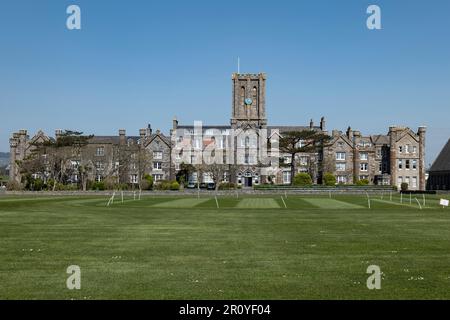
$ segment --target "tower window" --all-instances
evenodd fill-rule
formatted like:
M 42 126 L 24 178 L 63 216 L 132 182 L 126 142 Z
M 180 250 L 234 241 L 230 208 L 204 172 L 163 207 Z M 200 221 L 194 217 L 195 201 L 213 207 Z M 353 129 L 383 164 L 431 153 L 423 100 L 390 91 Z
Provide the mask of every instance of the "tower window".
M 242 86 L 241 89 L 241 94 L 240 92 L 241 96 L 241 100 L 240 104 L 243 106 L 244 106 L 245 100 L 245 87 Z

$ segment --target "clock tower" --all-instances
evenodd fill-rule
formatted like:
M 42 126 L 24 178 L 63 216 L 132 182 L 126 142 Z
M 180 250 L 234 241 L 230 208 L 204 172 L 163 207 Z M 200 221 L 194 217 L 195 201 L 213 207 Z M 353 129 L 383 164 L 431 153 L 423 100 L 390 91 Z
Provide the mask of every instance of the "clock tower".
M 231 127 L 235 129 L 240 128 L 265 128 L 267 124 L 265 109 L 265 88 L 266 76 L 264 73 L 254 74 L 244 74 L 234 73 L 232 76 L 232 108 Z

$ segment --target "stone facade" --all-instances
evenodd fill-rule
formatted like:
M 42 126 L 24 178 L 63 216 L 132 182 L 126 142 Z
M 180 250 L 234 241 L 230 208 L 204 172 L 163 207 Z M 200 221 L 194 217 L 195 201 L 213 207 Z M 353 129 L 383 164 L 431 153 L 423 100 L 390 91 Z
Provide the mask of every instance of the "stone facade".
M 155 181 L 174 179 L 182 156 L 177 154 L 174 160 L 172 154 L 174 142 L 183 143 L 192 146 L 191 155 L 185 162 L 193 162 L 196 152 L 214 141 L 224 158 L 241 159 L 240 164 L 229 166 L 224 175 L 224 181 L 234 182 L 242 186 L 250 186 L 266 183 L 287 184 L 291 182 L 290 167 L 272 167 L 270 163 L 263 165 L 248 152 L 255 147 L 257 152 L 262 139 L 278 140 L 286 131 L 314 130 L 331 136 L 331 142 L 325 148 L 314 153 L 298 154 L 296 158 L 296 172 L 308 172 L 315 183 L 321 183 L 323 174 L 329 172 L 335 175 L 338 183 L 353 184 L 360 180 L 368 180 L 370 184 L 400 186 L 402 182 L 407 182 L 411 190 L 425 190 L 425 127 L 420 127 L 416 133 L 405 127 L 391 126 L 386 134 L 374 135 L 365 135 L 349 127 L 345 133 L 334 129 L 330 134 L 326 129 L 325 117 L 316 126 L 312 119 L 308 125 L 292 126 L 269 126 L 266 116 L 266 74 L 234 74 L 232 76 L 232 99 L 230 124 L 216 126 L 202 125 L 202 132 L 196 132 L 195 126 L 179 124 L 178 120 L 174 118 L 169 137 L 158 131 L 154 134 L 150 127 L 139 130 L 139 136 L 126 136 L 125 130 L 119 130 L 118 136 L 93 136 L 81 151 L 69 160 L 75 166 L 87 161 L 93 168 L 90 179 L 99 181 L 111 176 L 116 177 L 123 183 L 138 183 L 144 174 L 151 174 Z M 59 129 L 55 133 L 55 138 L 48 137 L 41 131 L 30 140 L 26 130 L 20 130 L 10 138 L 11 157 L 10 176 L 12 181 L 20 182 L 21 178 L 17 163 L 27 157 L 33 151 L 33 141 L 55 139 L 62 133 Z M 250 133 L 260 129 L 267 129 L 268 136 L 256 135 Z M 212 182 L 207 172 L 202 178 L 202 182 Z M 280 154 L 279 158 L 288 160 L 287 155 Z M 221 141 L 216 141 L 216 136 L 220 136 Z M 79 177 L 73 177 L 74 182 Z
M 88 143 L 75 153 L 71 150 L 59 150 L 59 152 L 70 156 L 61 156 L 64 160 L 66 168 L 71 166 L 75 169 L 81 165 L 89 169 L 88 180 L 93 181 L 104 181 L 108 176 L 120 183 L 126 183 L 137 184 L 146 173 L 152 175 L 155 181 L 173 179 L 174 170 L 171 159 L 171 147 L 170 138 L 162 134 L 159 130 L 154 134 L 150 128 L 139 130 L 139 136 L 126 136 L 125 130 L 120 129 L 117 136 L 94 136 L 88 140 Z M 33 151 L 37 136 L 41 141 L 52 140 L 57 141 L 62 132 L 61 130 L 55 130 L 55 137 L 49 137 L 41 131 L 30 140 L 26 130 L 21 130 L 14 134 L 10 141 L 11 152 L 10 175 L 10 181 L 22 182 L 18 162 L 24 161 Z M 76 183 L 80 181 L 80 177 L 75 174 L 67 178 L 68 182 Z M 35 173 L 46 181 L 48 175 L 45 171 Z

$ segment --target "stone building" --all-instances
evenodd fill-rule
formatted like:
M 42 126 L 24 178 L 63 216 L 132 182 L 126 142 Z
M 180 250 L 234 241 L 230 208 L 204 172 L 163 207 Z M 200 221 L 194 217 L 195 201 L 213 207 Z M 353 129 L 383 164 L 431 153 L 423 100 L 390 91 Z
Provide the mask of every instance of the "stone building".
M 147 174 L 152 175 L 155 181 L 172 179 L 174 170 L 171 159 L 171 139 L 157 130 L 154 134 L 150 127 L 139 130 L 139 136 L 127 136 L 124 129 L 119 130 L 117 136 L 94 136 L 89 139 L 87 144 L 75 152 L 68 147 L 58 151 L 65 167 L 73 169 L 74 174 L 66 179 L 70 183 L 79 183 L 80 179 L 77 168 L 81 166 L 89 169 L 87 180 L 94 181 L 103 181 L 110 176 L 120 183 L 138 184 L 140 178 Z M 55 137 L 49 137 L 40 130 L 31 140 L 26 130 L 21 130 L 10 139 L 11 160 L 10 165 L 10 181 L 21 182 L 20 162 L 32 154 L 36 142 L 42 142 L 52 140 L 56 142 L 63 132 L 58 129 L 55 133 Z M 48 170 L 44 170 L 34 174 L 46 180 L 49 175 Z
M 126 136 L 125 130 L 119 130 L 118 136 L 93 136 L 80 152 L 67 159 L 75 167 L 88 163 L 92 168 L 89 179 L 100 181 L 108 177 L 117 177 L 121 182 L 138 183 L 144 174 L 151 174 L 155 181 L 174 179 L 181 163 L 195 163 L 199 151 L 215 146 L 214 155 L 219 154 L 228 165 L 221 180 L 233 182 L 243 187 L 249 187 L 265 183 L 289 184 L 292 178 L 289 166 L 273 165 L 280 159 L 286 164 L 290 160 L 288 155 L 275 153 L 269 149 L 265 158 L 260 157 L 262 144 L 275 145 L 286 131 L 314 130 L 331 136 L 331 143 L 324 148 L 313 153 L 297 154 L 296 159 L 296 172 L 308 172 L 315 183 L 321 183 L 323 174 L 329 172 L 335 175 L 338 183 L 353 184 L 360 180 L 368 180 L 370 184 L 399 186 L 405 181 L 411 190 L 425 190 L 425 127 L 420 127 L 417 133 L 405 127 L 391 126 L 386 134 L 366 135 L 349 127 L 345 133 L 338 130 L 327 131 L 324 116 L 316 126 L 312 119 L 308 125 L 290 126 L 268 125 L 266 114 L 266 74 L 243 74 L 233 73 L 232 78 L 232 93 L 231 116 L 229 124 L 199 126 L 182 124 L 175 118 L 169 135 L 165 135 L 158 130 L 154 134 L 150 126 L 139 130 L 139 136 Z M 10 179 L 20 182 L 21 178 L 17 163 L 27 157 L 33 150 L 33 142 L 57 138 L 62 132 L 57 130 L 54 138 L 47 136 L 41 131 L 30 140 L 26 130 L 20 130 L 10 139 L 11 155 Z M 212 182 L 211 176 L 205 171 L 200 180 L 204 182 Z M 199 180 L 195 174 L 191 178 L 194 182 Z M 75 176 L 71 180 L 76 183 L 80 177 Z M 179 145 L 186 146 L 179 152 Z M 45 177 L 45 173 L 39 173 Z
M 354 131 L 349 127 L 345 134 L 339 131 L 334 130 L 332 134 L 333 139 L 330 146 L 326 148 L 324 152 L 330 164 L 327 171 L 335 174 L 338 183 L 354 183 L 358 180 L 368 180 L 370 184 L 383 185 L 392 185 L 400 188 L 402 183 L 407 182 L 410 190 L 425 190 L 425 127 L 419 127 L 417 134 L 406 127 L 391 126 L 386 135 L 375 135 L 363 136 L 360 131 Z

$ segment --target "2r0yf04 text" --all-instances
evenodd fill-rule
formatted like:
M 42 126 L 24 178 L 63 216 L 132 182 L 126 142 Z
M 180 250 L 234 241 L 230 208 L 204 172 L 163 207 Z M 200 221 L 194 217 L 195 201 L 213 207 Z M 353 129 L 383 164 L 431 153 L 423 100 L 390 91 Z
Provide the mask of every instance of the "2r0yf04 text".
M 223 315 L 261 315 L 265 314 L 268 315 L 272 312 L 270 310 L 270 305 L 224 305 L 224 308 Z

